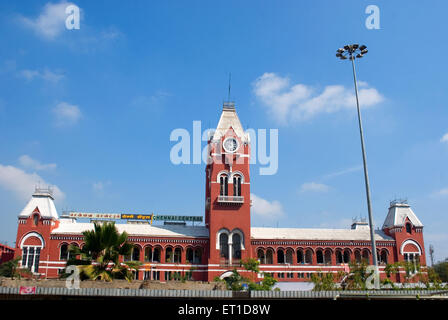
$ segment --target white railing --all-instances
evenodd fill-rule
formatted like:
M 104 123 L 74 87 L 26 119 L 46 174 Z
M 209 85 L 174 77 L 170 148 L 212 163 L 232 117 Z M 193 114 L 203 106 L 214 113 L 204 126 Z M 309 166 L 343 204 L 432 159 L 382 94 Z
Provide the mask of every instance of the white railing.
M 218 202 L 221 203 L 244 203 L 244 197 L 242 196 L 220 196 L 222 195 L 218 196 Z

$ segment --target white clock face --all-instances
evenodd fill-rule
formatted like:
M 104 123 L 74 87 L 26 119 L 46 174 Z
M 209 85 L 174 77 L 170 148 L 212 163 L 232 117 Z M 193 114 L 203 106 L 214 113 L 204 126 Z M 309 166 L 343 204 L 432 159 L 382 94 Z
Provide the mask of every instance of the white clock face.
M 231 153 L 235 152 L 238 148 L 238 141 L 234 138 L 227 138 L 224 142 L 224 148 L 227 152 L 231 152 Z

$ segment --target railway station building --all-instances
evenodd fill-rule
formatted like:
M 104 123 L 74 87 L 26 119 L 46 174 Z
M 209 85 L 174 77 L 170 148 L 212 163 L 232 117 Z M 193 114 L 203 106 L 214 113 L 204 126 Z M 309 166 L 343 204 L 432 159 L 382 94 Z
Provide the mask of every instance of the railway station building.
M 370 227 L 365 221 L 356 221 L 345 229 L 283 228 L 251 227 L 250 136 L 244 131 L 233 103 L 226 102 L 223 107 L 216 130 L 208 142 L 209 161 L 205 168 L 205 223 L 198 225 L 179 223 L 152 224 L 147 221 L 128 219 L 117 221 L 116 226 L 119 232 L 126 231 L 134 247 L 132 254 L 124 259 L 138 261 L 142 263 L 136 275 L 138 279 L 168 281 L 179 275 L 191 274 L 192 280 L 212 281 L 216 276 L 225 277 L 235 268 L 244 274 L 239 261 L 250 257 L 260 259 L 260 271 L 271 274 L 279 281 L 310 281 L 311 273 L 344 271 L 350 261 L 368 260 L 372 265 L 372 255 L 377 254 L 381 278 L 386 277 L 384 269 L 386 264 L 401 261 L 414 261 L 426 266 L 422 223 L 407 203 L 398 201 L 391 202 L 382 228 L 374 231 L 377 252 L 371 252 Z M 53 193 L 48 189 L 37 189 L 18 217 L 18 226 L 15 250 L 15 256 L 22 256 L 21 265 L 26 266 L 33 272 L 47 278 L 57 278 L 64 269 L 69 255 L 68 250 L 69 245 L 83 246 L 83 232 L 94 228 L 93 221 L 81 222 L 80 216 L 89 218 L 89 214 L 68 215 L 59 214 L 55 206 Z M 400 282 L 404 281 L 404 274 L 398 273 L 393 280 Z M 108 219 L 114 218 L 113 214 L 104 214 L 103 218 Z

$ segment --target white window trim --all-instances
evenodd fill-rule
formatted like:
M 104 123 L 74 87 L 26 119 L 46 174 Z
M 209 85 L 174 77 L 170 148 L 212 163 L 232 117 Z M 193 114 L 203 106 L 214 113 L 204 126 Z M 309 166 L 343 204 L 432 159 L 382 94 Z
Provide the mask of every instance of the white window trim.
M 240 171 L 233 171 L 231 174 L 230 180 L 231 180 L 233 184 L 233 178 L 235 175 L 239 175 L 241 178 L 241 183 L 242 185 L 245 181 L 243 173 Z
M 240 236 L 241 246 L 241 250 L 245 250 L 244 240 L 244 236 L 243 232 L 239 229 L 234 229 L 230 234 L 229 239 L 229 243 L 232 243 L 233 235 L 235 234 L 239 234 Z
M 28 262 L 30 254 L 29 252 L 30 248 L 34 248 L 33 259 L 34 260 L 30 269 L 30 271 L 34 274 L 39 274 L 33 270 L 36 268 L 35 264 L 37 256 L 36 252 L 38 248 L 39 250 L 40 248 L 39 257 L 39 264 L 37 265 L 38 269 L 41 262 L 40 259 L 40 257 L 42 253 L 42 248 L 41 246 L 33 245 L 25 245 L 21 247 L 22 252 L 22 256 L 23 255 L 23 251 L 26 247 L 27 250 L 26 259 L 24 264 L 22 264 L 23 260 L 23 257 L 22 258 L 20 262 L 22 268 L 23 267 L 28 267 Z
M 416 241 L 409 239 L 405 241 L 401 244 L 400 251 L 401 255 L 404 255 L 404 253 L 414 253 L 412 254 L 418 253 L 421 257 L 421 248 L 419 244 Z M 418 251 L 408 251 L 404 252 L 404 247 L 408 244 L 412 244 L 417 247 Z
M 216 249 L 220 250 L 220 235 L 224 233 L 227 234 L 228 238 L 228 243 L 230 240 L 229 241 L 230 237 L 230 233 L 231 234 L 229 230 L 224 228 L 222 229 L 221 229 L 217 232 L 216 237 Z
M 29 238 L 35 236 L 33 237 L 37 237 L 41 242 L 41 244 L 40 246 L 32 245 L 30 246 L 40 247 L 42 250 L 45 246 L 45 242 L 43 238 L 39 233 L 35 232 L 31 232 L 29 233 L 23 237 L 20 243 L 20 248 L 23 249 L 25 241 Z M 28 247 L 31 245 L 25 245 Z

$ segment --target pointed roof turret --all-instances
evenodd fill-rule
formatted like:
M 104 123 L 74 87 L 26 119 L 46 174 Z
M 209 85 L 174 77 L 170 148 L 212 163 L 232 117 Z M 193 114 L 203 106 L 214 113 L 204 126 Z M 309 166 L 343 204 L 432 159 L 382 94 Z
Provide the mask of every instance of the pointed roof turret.
M 227 134 L 228 130 L 232 128 L 236 135 L 244 142 L 250 142 L 249 134 L 245 133 L 235 109 L 235 102 L 224 102 L 223 105 L 222 113 L 215 132 L 213 136 L 213 140 L 217 141 Z
M 388 214 L 385 220 L 382 228 L 384 229 L 392 227 L 402 227 L 405 223 L 407 217 L 415 227 L 423 227 L 422 223 L 417 217 L 411 208 L 409 204 L 404 201 L 391 201 L 389 209 Z
M 36 187 L 31 199 L 19 215 L 19 217 L 28 217 L 34 213 L 39 213 L 43 218 L 47 218 L 58 219 L 58 215 L 54 203 L 53 190 L 50 188 L 40 188 Z

